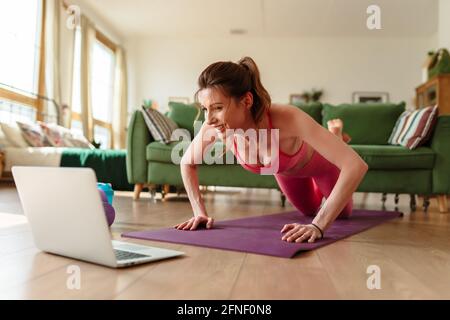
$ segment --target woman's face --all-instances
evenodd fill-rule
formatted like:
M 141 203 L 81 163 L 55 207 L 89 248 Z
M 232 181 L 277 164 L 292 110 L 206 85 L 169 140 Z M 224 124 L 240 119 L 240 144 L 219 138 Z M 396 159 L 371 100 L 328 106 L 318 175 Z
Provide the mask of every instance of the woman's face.
M 223 132 L 227 129 L 233 129 L 242 128 L 250 115 L 248 97 L 246 96 L 238 102 L 234 99 L 223 94 L 221 90 L 214 88 L 207 88 L 202 90 L 198 94 L 198 98 L 203 110 L 205 111 L 205 119 L 208 125 L 213 126 L 218 132 Z

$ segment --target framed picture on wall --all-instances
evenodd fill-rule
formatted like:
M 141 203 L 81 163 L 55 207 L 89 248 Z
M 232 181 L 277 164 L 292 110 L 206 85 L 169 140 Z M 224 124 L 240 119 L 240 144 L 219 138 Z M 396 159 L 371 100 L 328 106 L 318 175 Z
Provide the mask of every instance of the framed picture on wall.
M 290 94 L 289 97 L 289 104 L 294 105 L 302 104 L 306 102 L 306 101 L 303 94 Z
M 191 103 L 190 102 L 190 101 L 189 97 L 169 97 L 168 100 L 170 102 L 177 102 L 187 104 Z
M 385 92 L 353 92 L 352 97 L 352 102 L 355 103 L 369 103 L 373 102 L 378 103 L 384 103 L 389 102 L 389 93 Z

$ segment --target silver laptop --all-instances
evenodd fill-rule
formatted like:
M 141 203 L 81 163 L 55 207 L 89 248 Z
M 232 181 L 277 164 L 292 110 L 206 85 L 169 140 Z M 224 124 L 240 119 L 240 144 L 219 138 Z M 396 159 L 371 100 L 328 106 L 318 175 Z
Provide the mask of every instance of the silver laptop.
M 12 171 L 24 212 L 29 221 L 36 246 L 42 251 L 99 264 L 115 268 L 119 268 L 183 255 L 183 252 L 116 241 L 111 241 L 110 231 L 107 222 L 97 184 L 96 176 L 93 170 L 89 168 L 27 167 L 13 166 Z

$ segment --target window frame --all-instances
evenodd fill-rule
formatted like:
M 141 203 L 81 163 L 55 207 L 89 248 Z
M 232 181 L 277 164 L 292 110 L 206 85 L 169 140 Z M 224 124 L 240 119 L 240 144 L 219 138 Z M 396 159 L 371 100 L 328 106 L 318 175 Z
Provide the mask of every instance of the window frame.
M 98 30 L 96 30 L 96 40 L 98 41 L 107 47 L 111 50 L 113 54 L 115 59 L 114 62 L 114 67 L 117 63 L 116 58 L 116 52 L 117 46 L 107 37 L 101 32 Z M 93 116 L 93 130 L 96 125 L 104 128 L 108 130 L 110 135 L 110 145 L 107 147 L 111 149 L 114 144 L 113 130 L 112 123 L 109 123 L 96 119 Z M 115 83 L 114 85 L 115 80 L 114 78 L 115 70 L 113 70 L 113 80 L 112 78 L 113 84 L 113 104 L 114 102 L 114 95 L 115 95 L 114 91 Z
M 116 53 L 117 45 L 113 42 L 105 35 L 100 31 L 97 28 L 95 34 L 95 39 L 111 50 L 116 59 Z M 93 131 L 95 126 L 99 126 L 104 128 L 108 130 L 110 135 L 110 145 L 106 147 L 111 149 L 114 144 L 114 140 L 113 129 L 112 123 L 109 123 L 96 119 L 92 116 L 93 125 L 92 129 Z M 72 112 L 71 121 L 82 121 L 81 113 L 76 112 Z M 115 93 L 113 91 L 113 98 Z M 115 79 L 113 79 L 114 84 Z M 114 71 L 113 74 L 114 76 Z
M 39 36 L 40 48 L 38 66 L 38 87 L 37 94 L 41 96 L 45 96 L 45 21 L 46 17 L 45 12 L 46 0 L 40 0 L 41 11 Z M 35 109 L 36 109 L 36 120 L 43 121 L 43 111 L 44 103 L 43 99 L 36 97 L 31 97 L 27 95 L 23 94 L 1 87 L 0 88 L 0 98 L 26 105 Z

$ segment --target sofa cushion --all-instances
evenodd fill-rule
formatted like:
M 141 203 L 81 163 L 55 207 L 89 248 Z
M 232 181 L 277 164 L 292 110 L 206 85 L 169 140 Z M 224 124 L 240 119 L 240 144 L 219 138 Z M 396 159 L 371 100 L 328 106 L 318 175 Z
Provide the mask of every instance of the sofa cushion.
M 71 135 L 66 137 L 66 143 L 71 146 L 75 148 L 92 149 L 92 150 L 97 148 L 82 134 L 75 132 L 71 129 Z
M 8 140 L 1 129 L 0 130 L 0 150 L 8 147 L 12 147 L 13 146 Z
M 142 110 L 145 122 L 152 136 L 155 141 L 161 141 L 166 144 L 173 140 L 171 138 L 173 132 L 179 127 L 173 120 L 159 112 L 158 110 L 142 106 Z
M 379 145 L 352 145 L 352 148 L 364 159 L 371 169 L 434 169 L 435 153 L 430 147 L 421 147 L 411 150 L 401 146 Z M 189 141 L 182 141 L 180 142 L 172 142 L 166 145 L 160 142 L 152 142 L 147 146 L 146 155 L 147 160 L 153 162 L 172 163 L 171 153 L 174 147 L 180 144 L 177 148 L 182 151 L 189 145 Z M 217 141 L 218 151 L 223 149 L 223 143 Z M 222 160 L 224 164 L 226 155 L 222 155 Z M 210 152 L 214 155 L 214 149 Z M 184 154 L 180 151 L 180 157 Z M 235 158 L 233 162 L 237 163 Z
M 72 146 L 68 140 L 66 138 L 70 137 L 71 135 L 70 130 L 66 128 L 60 126 L 56 124 L 49 124 L 42 122 L 38 121 L 39 126 L 40 126 L 42 131 L 46 138 L 53 147 L 70 147 Z
M 434 169 L 435 153 L 430 147 L 419 147 L 413 150 L 410 150 L 402 146 L 380 145 L 352 145 L 351 147 L 356 151 L 369 166 L 369 170 L 378 169 L 399 169 L 403 170 L 410 169 Z
M 25 148 L 30 146 L 26 140 L 24 138 L 21 130 L 15 122 L 13 124 L 1 123 L 0 122 L 0 126 L 4 135 L 8 141 L 12 146 L 21 148 Z
M 166 162 L 171 163 L 171 157 L 172 149 L 179 143 L 186 146 L 190 144 L 189 143 L 188 141 L 175 142 L 171 142 L 167 144 L 164 144 L 160 142 L 154 141 L 147 145 L 146 152 L 146 157 L 148 161 L 162 162 Z
M 189 141 L 182 141 L 178 142 L 172 142 L 167 145 L 159 142 L 153 142 L 147 145 L 146 156 L 147 160 L 150 161 L 168 163 L 172 163 L 172 157 L 171 159 L 172 150 L 177 147 L 179 157 L 181 158 L 184 153 L 181 151 L 185 150 L 190 143 Z M 221 156 L 222 163 L 226 164 L 226 154 L 223 154 L 223 150 L 224 144 L 221 142 L 216 142 L 210 150 L 210 154 L 214 157 L 217 150 Z M 229 159 L 233 159 L 234 163 L 238 163 L 237 162 L 231 150 L 226 153 L 229 154 Z M 212 160 L 207 162 L 210 163 L 214 160 L 210 159 Z
M 52 146 L 42 131 L 41 127 L 37 124 L 31 123 L 26 123 L 18 121 L 16 121 L 17 124 L 21 130 L 23 136 L 30 146 L 35 147 L 41 147 Z
M 438 111 L 438 107 L 437 105 L 431 106 L 412 111 L 410 110 L 404 111 L 398 119 L 389 139 L 389 143 L 393 145 L 401 145 L 410 149 L 413 149 L 421 145 L 424 145 L 430 137 L 436 123 Z
M 187 129 L 191 134 L 192 138 L 194 133 L 194 128 L 193 126 L 194 122 L 198 116 L 199 121 L 202 115 L 200 108 L 197 107 L 195 103 L 193 104 L 187 104 L 176 102 L 171 101 L 169 104 L 169 110 L 167 116 L 171 119 L 181 128 Z
M 403 102 L 398 104 L 386 103 L 379 104 L 373 103 L 343 104 L 336 106 L 329 104 L 323 104 L 323 112 L 322 125 L 327 128 L 327 121 L 336 118 L 340 118 L 344 124 L 344 131 L 352 137 L 351 144 L 374 145 L 386 145 L 398 118 L 405 109 L 405 103 Z
M 310 116 L 314 119 L 319 123 L 321 124 L 322 122 L 322 110 L 323 108 L 321 103 L 319 102 L 311 102 L 313 103 L 301 104 L 291 104 L 299 108 Z
M 82 148 L 95 149 L 94 145 L 88 141 L 88 139 L 81 134 L 78 134 L 74 131 L 56 124 L 50 123 L 46 123 L 38 121 L 40 127 L 47 140 L 52 146 L 57 147 L 69 147 Z

